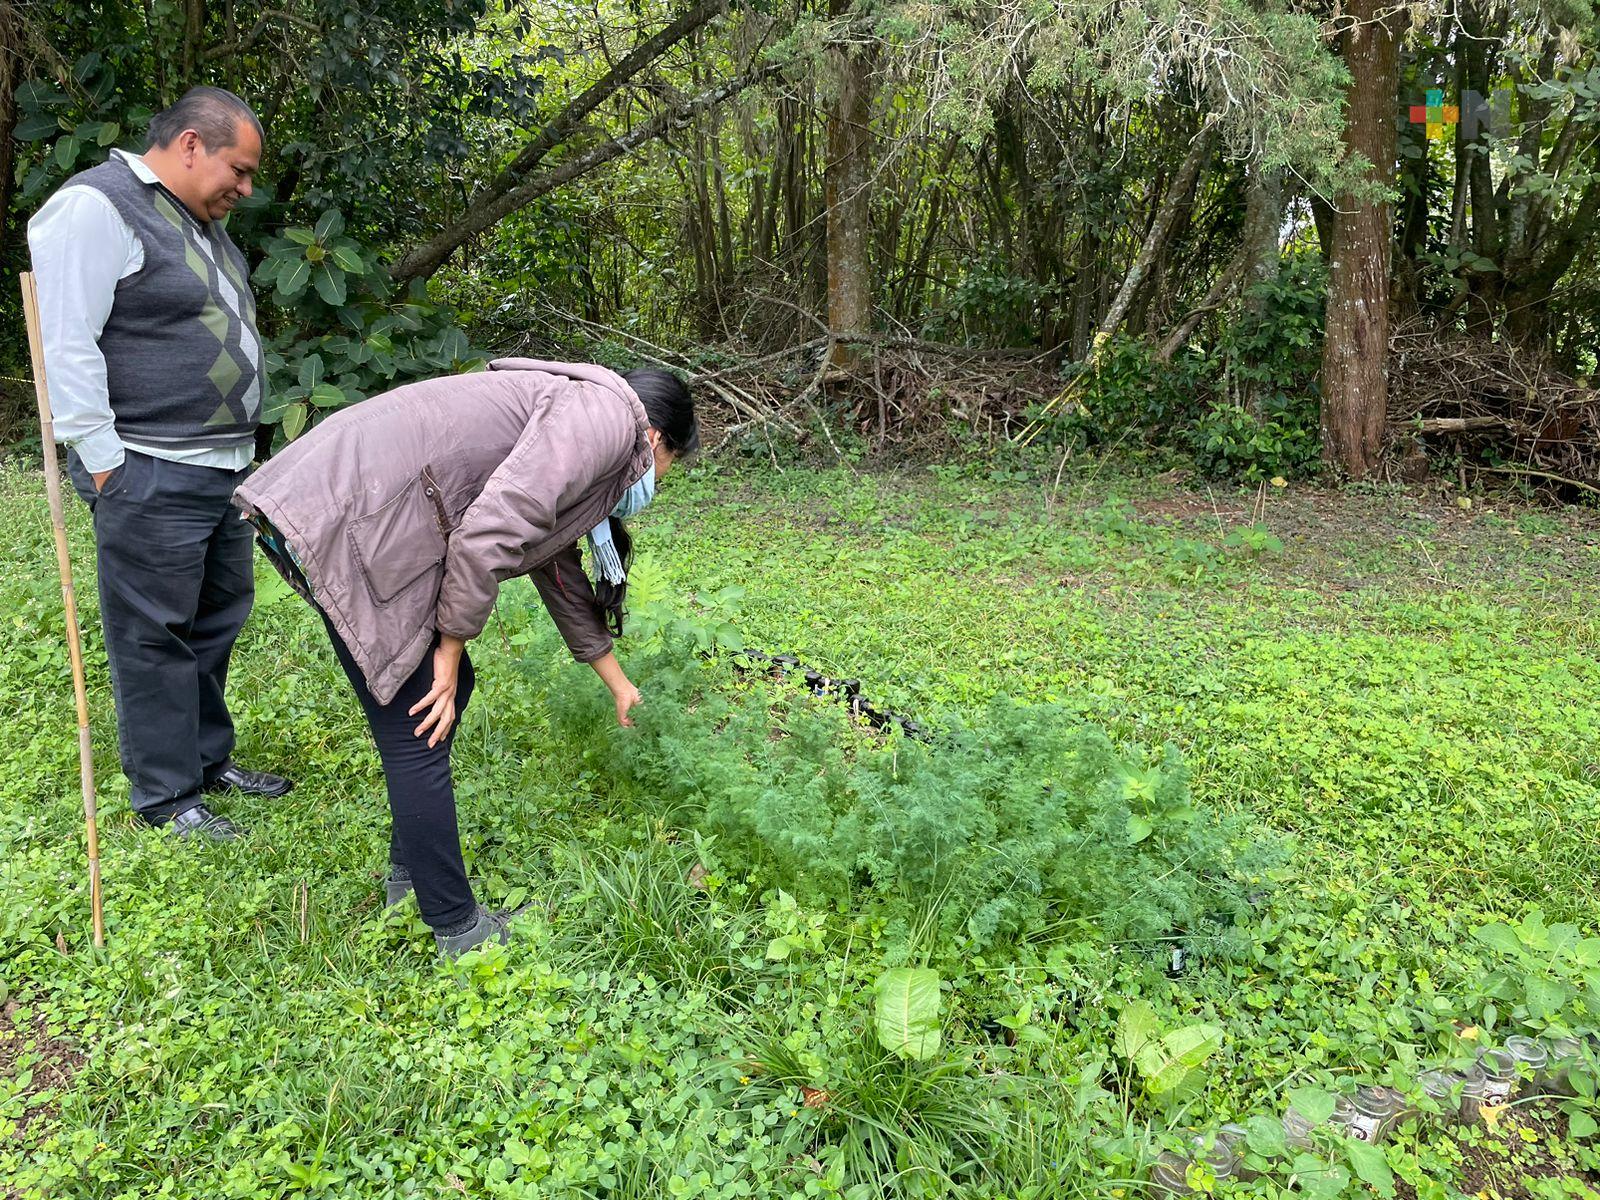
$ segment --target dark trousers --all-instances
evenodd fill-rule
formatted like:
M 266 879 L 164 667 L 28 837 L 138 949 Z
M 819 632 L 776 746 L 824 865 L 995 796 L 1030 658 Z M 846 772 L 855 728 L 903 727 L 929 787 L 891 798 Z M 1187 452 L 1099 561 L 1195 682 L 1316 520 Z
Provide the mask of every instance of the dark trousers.
M 249 472 L 170 462 L 128 450 L 124 464 L 112 472 L 99 494 L 75 452 L 67 456 L 71 481 L 93 513 L 102 626 L 112 680 L 121 762 L 130 783 L 131 806 L 141 816 L 158 822 L 201 803 L 200 791 L 227 767 L 236 740 L 224 696 L 231 650 L 250 610 L 254 592 L 250 530 L 230 498 Z
M 433 655 L 430 651 L 388 705 L 378 703 L 337 630 L 325 618 L 333 648 L 361 704 L 376 743 L 384 772 L 392 818 L 390 859 L 410 871 L 418 907 L 426 923 L 436 928 L 456 924 L 474 914 L 477 903 L 467 878 L 460 845 L 450 760 L 454 736 L 472 695 L 475 677 L 469 656 L 464 652 L 460 662 L 456 700 L 456 725 L 436 746 L 428 748 L 428 734 L 418 738 L 413 732 L 426 713 L 410 714 L 409 710 L 430 691 L 433 680 Z

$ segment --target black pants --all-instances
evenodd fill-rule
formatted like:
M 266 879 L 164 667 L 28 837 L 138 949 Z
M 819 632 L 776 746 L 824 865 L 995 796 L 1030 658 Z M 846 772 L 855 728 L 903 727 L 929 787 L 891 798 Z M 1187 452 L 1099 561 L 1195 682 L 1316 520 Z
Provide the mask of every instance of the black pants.
M 200 791 L 228 766 L 236 738 L 224 695 L 231 651 L 253 602 L 251 533 L 230 497 L 249 472 L 183 464 L 128 451 L 123 465 L 114 470 L 99 493 L 75 452 L 68 455 L 69 474 L 76 490 L 93 511 L 101 618 L 112 680 L 121 762 L 129 781 L 131 805 L 140 816 L 159 821 L 200 804 Z
M 426 923 L 436 928 L 456 924 L 472 915 L 477 904 L 466 874 L 460 844 L 450 762 L 455 728 L 430 750 L 427 735 L 418 738 L 413 732 L 426 714 L 411 715 L 408 710 L 427 694 L 433 683 L 433 656 L 431 650 L 387 705 L 377 703 L 342 638 L 324 615 L 332 645 L 365 713 L 382 761 L 392 816 L 390 860 L 410 870 L 419 909 Z M 456 719 L 458 727 L 474 689 L 474 673 L 469 656 L 464 651 L 460 662 L 456 700 Z

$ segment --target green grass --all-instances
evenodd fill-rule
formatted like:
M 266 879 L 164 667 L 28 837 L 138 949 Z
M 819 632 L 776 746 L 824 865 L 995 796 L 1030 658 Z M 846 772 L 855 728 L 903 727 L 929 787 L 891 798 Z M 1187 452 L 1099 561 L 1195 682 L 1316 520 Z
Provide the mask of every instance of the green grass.
M 1189 972 L 1167 979 L 1165 943 L 1113 947 L 1051 938 L 985 960 L 945 956 L 948 1053 L 924 1070 L 878 1060 L 863 1040 L 886 944 L 841 910 L 796 914 L 758 878 L 689 886 L 694 853 L 677 815 L 615 783 L 593 751 L 565 741 L 550 705 L 577 672 L 516 583 L 474 651 L 481 686 L 458 739 L 456 771 L 469 864 L 486 901 L 530 902 L 513 949 L 440 965 L 415 911 L 381 912 L 387 815 L 376 757 L 318 625 L 292 595 L 260 606 L 238 648 L 231 688 L 244 763 L 292 773 L 300 784 L 287 800 L 228 803 L 254 835 L 237 847 L 189 848 L 138 827 L 128 818 L 92 601 L 92 549 L 81 505 L 71 513 L 100 770 L 108 948 L 90 948 L 71 695 L 49 530 L 37 475 L 0 471 L 0 612 L 7 623 L 0 689 L 0 974 L 22 1028 L 36 1018 L 83 1056 L 65 1084 L 38 1092 L 19 1084 L 35 1046 L 0 1090 L 0 1183 L 25 1196 L 741 1196 L 838 1194 L 877 1170 L 861 1195 L 1049 1196 L 1129 1187 L 1164 1124 L 1201 1126 L 1278 1108 L 1285 1086 L 1369 1077 L 1445 1052 L 1452 1018 L 1482 1022 L 1487 951 L 1469 938 L 1478 923 L 1534 905 L 1591 933 L 1600 927 L 1599 524 L 1592 514 L 1371 493 L 1210 494 L 1086 471 L 1061 482 L 993 482 L 952 468 L 883 477 L 803 470 L 744 475 L 708 466 L 670 479 L 637 534 L 689 610 L 732 583 L 745 588 L 736 609 L 712 608 L 750 643 L 859 679 L 872 699 L 928 722 L 979 711 L 996 694 L 1056 703 L 1128 745 L 1177 744 L 1191 766 L 1196 799 L 1291 839 L 1295 850 L 1238 947 L 1192 945 Z M 1110 1050 L 1118 1009 L 1133 995 L 1149 1000 L 1165 1021 L 1220 1024 L 1225 1046 L 1192 1096 L 1174 1111 L 1143 1100 Z M 1223 545 L 1259 515 L 1285 549 Z M 766 941 L 799 928 L 813 947 L 774 963 Z M 1028 1035 L 1007 1046 L 984 1023 L 1020 1014 Z M 850 1103 L 806 1109 L 799 1079 Z

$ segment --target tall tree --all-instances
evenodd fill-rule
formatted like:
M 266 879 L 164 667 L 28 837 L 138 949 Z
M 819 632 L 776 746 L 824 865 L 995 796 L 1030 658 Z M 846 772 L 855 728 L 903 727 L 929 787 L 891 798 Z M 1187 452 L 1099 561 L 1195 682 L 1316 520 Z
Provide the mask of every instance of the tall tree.
M 1395 111 L 1398 83 L 1398 11 L 1378 0 L 1353 0 L 1346 12 L 1348 24 L 1341 36 L 1341 48 L 1349 74 L 1344 140 L 1345 164 L 1356 173 L 1356 182 L 1338 196 L 1334 211 L 1322 377 L 1321 426 L 1324 462 L 1353 479 L 1365 478 L 1376 465 L 1382 445 L 1386 420 L 1391 238 L 1391 208 L 1387 194 L 1393 182 L 1396 152 Z
M 858 24 L 851 20 L 851 0 L 830 0 L 829 15 L 839 24 L 828 52 L 829 82 L 834 92 L 828 109 L 825 184 L 827 211 L 828 321 L 831 337 L 848 340 L 871 332 L 874 293 L 871 257 L 872 148 L 872 81 L 869 39 L 858 36 Z M 835 340 L 832 361 L 843 368 L 854 364 L 860 353 L 859 342 Z

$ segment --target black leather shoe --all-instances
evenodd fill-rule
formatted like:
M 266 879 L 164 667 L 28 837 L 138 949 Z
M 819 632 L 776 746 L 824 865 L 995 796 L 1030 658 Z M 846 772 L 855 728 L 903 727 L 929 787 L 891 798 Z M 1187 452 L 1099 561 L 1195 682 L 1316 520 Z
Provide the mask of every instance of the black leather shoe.
M 218 842 L 227 842 L 240 839 L 244 834 L 244 830 L 226 818 L 212 812 L 202 804 L 188 809 L 164 821 L 156 822 L 157 827 L 168 830 L 172 835 L 181 839 L 202 838 Z
M 283 777 L 265 772 L 249 771 L 229 762 L 227 767 L 202 789 L 205 793 L 215 793 L 230 790 L 269 797 L 279 797 L 289 793 L 294 783 Z

